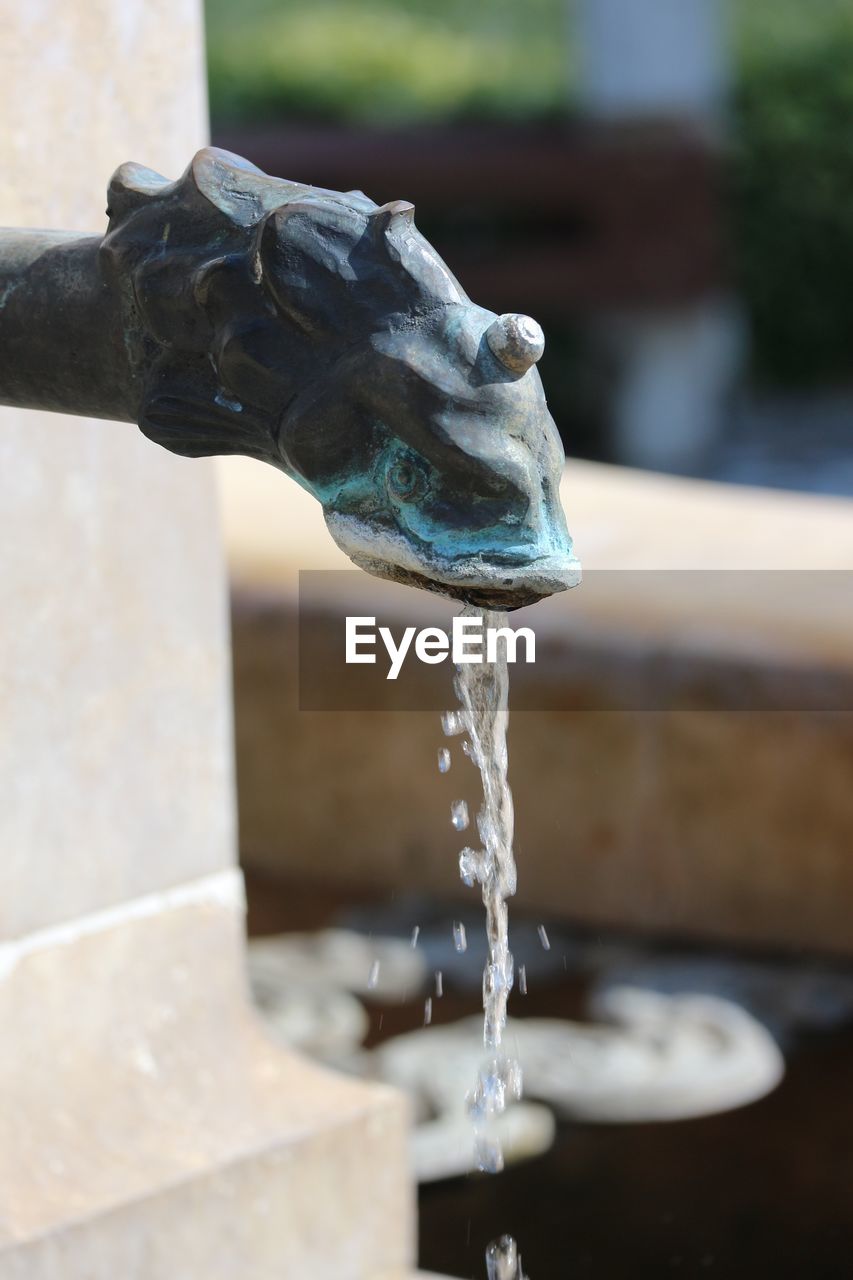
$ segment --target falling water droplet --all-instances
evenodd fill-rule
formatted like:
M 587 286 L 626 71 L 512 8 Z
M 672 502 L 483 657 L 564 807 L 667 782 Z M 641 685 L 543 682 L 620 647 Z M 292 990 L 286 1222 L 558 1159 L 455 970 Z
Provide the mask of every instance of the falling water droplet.
M 465 847 L 459 854 L 459 865 L 460 877 L 466 886 L 471 887 L 479 880 L 482 863 L 482 854 L 470 847 Z
M 467 803 L 463 800 L 454 800 L 451 805 L 451 822 L 454 828 L 458 831 L 464 831 L 469 825 L 469 816 Z
M 527 984 L 526 966 L 522 964 L 519 968 L 519 990 L 521 994 L 526 996 L 528 991 Z
M 540 924 L 538 927 L 538 933 L 541 944 L 545 951 L 549 951 L 551 946 L 545 926 Z
M 437 757 L 438 761 L 438 769 L 440 773 L 444 774 L 448 772 L 451 766 L 451 755 L 448 747 L 442 747 L 438 749 Z
M 435 975 L 435 993 L 437 998 L 443 998 L 443 975 L 441 970 L 436 970 Z
M 464 721 L 460 711 L 447 711 L 442 714 L 441 721 L 444 734 L 449 737 L 458 735 L 464 728 Z
M 467 939 L 465 925 L 461 922 L 454 922 L 453 929 L 453 934 L 455 950 L 459 953 L 467 951 Z
M 432 1020 L 432 997 L 427 997 L 425 1001 L 424 1010 L 424 1024 L 425 1026 L 430 1024 Z
M 413 950 L 417 947 L 420 930 L 420 926 L 416 925 L 413 929 L 411 937 L 411 946 Z
M 521 1261 L 515 1240 L 506 1234 L 498 1240 L 491 1243 L 486 1250 L 486 1260 L 488 1280 L 524 1280 L 521 1268 Z
M 374 990 L 378 983 L 380 968 L 380 961 L 375 959 L 371 966 L 367 982 L 367 986 L 368 990 Z

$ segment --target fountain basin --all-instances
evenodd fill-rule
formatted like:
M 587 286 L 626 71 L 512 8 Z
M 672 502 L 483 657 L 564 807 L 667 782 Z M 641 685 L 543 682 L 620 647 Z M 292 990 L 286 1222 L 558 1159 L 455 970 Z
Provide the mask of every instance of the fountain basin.
M 524 865 L 518 904 L 546 912 L 565 910 L 582 920 L 769 945 L 801 945 L 850 955 L 853 872 L 848 856 L 850 816 L 848 764 L 853 748 L 851 716 L 818 713 L 810 699 L 849 706 L 853 591 L 841 589 L 853 565 L 853 504 L 847 500 L 680 480 L 573 462 L 561 489 L 572 523 L 587 530 L 583 585 L 512 619 L 536 627 L 540 713 L 514 716 L 511 747 Z M 308 499 L 284 512 L 262 470 L 237 463 L 221 468 L 232 588 L 243 848 L 252 866 L 364 885 L 398 885 L 460 895 L 432 770 L 437 739 L 435 720 L 420 713 L 316 715 L 297 712 L 297 570 L 345 568 Z M 348 613 L 383 613 L 383 583 L 330 573 L 336 584 L 353 578 Z M 320 608 L 304 632 L 317 652 L 332 652 Z M 652 714 L 657 696 L 677 701 L 680 686 L 690 692 L 687 708 Z M 338 821 L 358 837 L 339 850 Z M 518 709 L 524 675 L 517 666 L 512 695 Z M 407 807 L 385 805 L 384 795 L 399 790 Z M 281 786 L 282 760 L 290 781 Z

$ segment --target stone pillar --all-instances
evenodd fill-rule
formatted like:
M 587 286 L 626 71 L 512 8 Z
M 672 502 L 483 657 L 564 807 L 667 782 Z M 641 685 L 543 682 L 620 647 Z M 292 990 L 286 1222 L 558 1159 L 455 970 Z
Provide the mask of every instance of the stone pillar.
M 338 1079 L 269 1046 L 249 1011 L 243 975 L 243 898 L 235 851 L 227 601 L 211 467 L 172 456 L 145 441 L 132 426 L 5 410 L 0 413 L 0 1145 L 0 1280 L 238 1280 L 274 1276 L 286 1280 L 368 1280 L 380 1271 L 398 1275 L 410 1261 L 412 1222 L 402 1107 L 394 1094 Z M 199 0 L 35 0 L 5 8 L 0 71 L 0 223 L 97 231 L 103 227 L 106 182 L 117 164 L 130 158 L 177 177 L 207 134 Z
M 689 472 L 701 469 L 720 435 L 730 408 L 731 392 L 742 366 L 746 337 L 740 311 L 721 280 L 719 291 L 667 310 L 602 316 L 595 329 L 618 369 L 611 413 L 612 441 L 617 461 L 658 469 Z M 730 80 L 726 0 L 573 0 L 577 20 L 582 108 L 589 118 L 612 127 L 647 125 L 649 142 L 660 128 L 688 130 L 699 147 L 718 148 L 723 131 Z

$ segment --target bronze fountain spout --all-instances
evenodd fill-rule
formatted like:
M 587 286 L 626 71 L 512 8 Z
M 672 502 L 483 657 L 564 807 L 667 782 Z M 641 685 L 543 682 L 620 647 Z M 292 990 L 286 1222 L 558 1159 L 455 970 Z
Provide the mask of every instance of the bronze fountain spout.
M 340 193 L 270 177 L 239 157 L 211 148 L 200 151 L 175 183 L 134 163 L 121 166 L 109 184 L 106 235 L 85 236 L 53 231 L 0 230 L 0 404 L 136 422 L 147 438 L 186 457 L 239 453 L 265 461 L 286 472 L 321 502 L 331 535 L 356 564 L 374 573 L 493 608 L 515 608 L 576 584 L 580 575 L 558 495 L 564 453 L 535 367 L 545 345 L 540 327 L 527 316 L 494 314 L 475 305 L 415 226 L 413 205 L 400 201 L 379 206 L 360 192 Z

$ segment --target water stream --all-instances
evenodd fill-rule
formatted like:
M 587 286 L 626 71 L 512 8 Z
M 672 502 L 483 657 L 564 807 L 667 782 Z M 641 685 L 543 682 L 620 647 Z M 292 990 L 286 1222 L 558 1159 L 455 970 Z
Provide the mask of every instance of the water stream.
M 453 685 L 461 706 L 458 711 L 446 713 L 442 720 L 446 734 L 466 733 L 463 749 L 480 772 L 484 799 L 476 819 L 480 847 L 466 846 L 459 855 L 460 876 L 468 886 L 480 885 L 485 908 L 488 949 L 483 978 L 484 1044 L 487 1054 L 466 1102 L 473 1124 L 477 1162 L 482 1171 L 497 1172 L 503 1167 L 503 1154 L 494 1123 L 510 1102 L 521 1097 L 522 1082 L 520 1064 L 504 1051 L 502 1042 L 507 1016 L 507 1001 L 514 982 L 514 960 L 509 948 L 507 900 L 516 890 L 516 869 L 513 852 L 514 813 L 507 772 L 508 670 L 505 645 L 498 643 L 496 662 L 457 664 Z M 507 626 L 506 614 L 468 607 L 462 615 L 482 617 L 483 630 Z M 468 810 L 463 800 L 451 804 L 451 824 L 460 832 L 468 826 Z
M 513 850 L 514 810 L 508 779 L 507 727 L 509 675 L 505 643 L 497 643 L 497 661 L 457 664 L 453 683 L 460 709 L 444 713 L 442 724 L 446 735 L 465 734 L 462 748 L 480 772 L 484 800 L 475 818 L 480 847 L 466 846 L 459 855 L 460 876 L 467 886 L 480 885 L 486 915 L 487 957 L 483 975 L 484 1041 L 486 1056 L 465 1102 L 472 1122 L 477 1164 L 482 1171 L 496 1173 L 503 1169 L 504 1157 L 495 1123 L 510 1103 L 522 1097 L 522 1075 L 519 1061 L 504 1051 L 503 1036 L 507 1019 L 507 1002 L 514 983 L 514 961 L 509 947 L 507 899 L 515 893 L 517 877 Z M 516 1244 L 509 1235 L 487 1246 L 486 1261 L 489 1280 L 524 1280 Z M 462 616 L 481 617 L 484 636 L 488 628 L 500 629 L 508 625 L 507 614 L 466 606 Z M 466 802 L 454 799 L 451 806 L 451 825 L 459 832 L 470 825 Z M 465 948 L 464 927 L 455 923 L 454 934 L 458 951 Z M 443 748 L 439 754 L 439 769 L 446 773 L 450 757 Z

